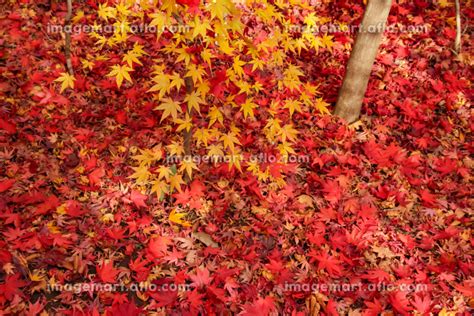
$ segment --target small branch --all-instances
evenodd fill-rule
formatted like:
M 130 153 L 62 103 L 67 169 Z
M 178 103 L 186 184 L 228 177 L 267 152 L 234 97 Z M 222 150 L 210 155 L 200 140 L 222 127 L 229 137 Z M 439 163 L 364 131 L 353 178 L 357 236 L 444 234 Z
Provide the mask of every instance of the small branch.
M 456 53 L 460 53 L 461 49 L 461 32 L 462 34 L 461 27 L 461 19 L 460 8 L 460 4 L 459 0 L 455 0 L 456 18 L 456 32 L 455 45 L 454 45 Z
M 184 153 L 185 159 L 191 158 L 192 154 L 192 143 L 191 145 L 193 130 L 192 132 L 192 128 L 188 130 L 186 129 L 183 130 L 183 136 L 184 142 L 183 140 Z M 184 77 L 186 89 L 187 96 L 188 95 L 192 93 L 194 88 L 194 84 L 192 78 L 190 77 Z M 188 114 L 191 119 L 192 117 L 192 108 L 187 107 L 186 113 Z M 187 173 L 185 175 L 185 181 L 189 183 L 190 180 Z
M 65 48 L 66 66 L 68 71 L 70 75 L 74 75 L 74 74 L 71 57 L 71 29 L 72 7 L 72 0 L 66 0 L 67 2 L 67 14 L 65 18 L 65 26 L 67 29 L 65 33 Z

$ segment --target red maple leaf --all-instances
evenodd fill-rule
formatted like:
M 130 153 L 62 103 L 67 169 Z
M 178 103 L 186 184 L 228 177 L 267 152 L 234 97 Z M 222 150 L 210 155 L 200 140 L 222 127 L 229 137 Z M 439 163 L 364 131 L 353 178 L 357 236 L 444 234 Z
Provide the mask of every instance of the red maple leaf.
M 5 130 L 8 134 L 12 134 L 16 133 L 17 129 L 15 124 L 7 121 L 0 118 L 0 129 L 1 129 Z
M 90 184 L 93 185 L 98 184 L 100 183 L 100 179 L 105 175 L 105 172 L 104 168 L 98 168 L 91 172 L 88 177 Z
M 168 246 L 171 245 L 171 239 L 167 237 L 160 236 L 155 238 L 150 241 L 148 246 L 148 250 L 151 255 L 156 258 L 160 258 L 167 254 L 168 252 Z
M 390 302 L 394 309 L 403 315 L 410 315 L 410 313 L 409 312 L 413 309 L 409 306 L 411 305 L 407 297 L 407 292 L 397 291 L 396 292 L 392 292 L 390 295 Z
M 186 189 L 181 192 L 174 193 L 172 196 L 176 199 L 175 202 L 177 204 L 185 205 L 189 203 L 192 196 L 190 193 L 189 189 Z
M 103 282 L 110 283 L 115 283 L 117 274 L 120 273 L 118 269 L 114 268 L 114 264 L 112 260 L 107 263 L 106 264 L 104 260 L 101 265 L 96 265 L 97 272 L 100 278 Z
M 250 304 L 248 303 L 244 305 L 244 308 L 242 312 L 237 315 L 241 316 L 252 316 L 256 315 L 263 316 L 267 316 L 271 314 L 276 308 L 275 304 L 275 300 L 272 296 L 268 296 L 265 298 L 260 298 L 258 299 L 254 302 Z
M 0 182 L 0 193 L 7 191 L 9 189 L 15 184 L 16 180 L 14 179 L 9 179 L 1 181 Z
M 428 294 L 423 297 L 420 296 L 422 295 L 415 295 L 413 302 L 412 300 L 412 305 L 414 306 L 417 311 L 423 315 L 429 315 L 429 313 L 431 309 L 431 304 L 432 302 Z
M 189 11 L 191 12 L 195 12 L 197 9 L 200 3 L 200 0 L 177 0 L 176 2 L 183 5 L 187 5 L 189 7 Z
M 193 281 L 193 285 L 194 285 L 197 287 L 199 287 L 210 284 L 211 280 L 209 272 L 206 268 L 197 268 L 196 271 L 195 275 L 190 275 L 191 280 Z
M 134 302 L 133 301 L 131 302 L 124 302 L 119 304 L 115 304 L 110 308 L 107 310 L 111 313 L 107 313 L 107 315 L 120 316 L 138 316 L 142 314 L 142 309 L 136 306 Z
M 40 299 L 38 299 L 34 304 L 30 304 L 28 308 L 28 313 L 27 311 L 26 316 L 33 316 L 40 315 L 41 312 L 44 308 L 44 304 L 40 302 Z
M 147 204 L 144 202 L 147 200 L 148 196 L 143 194 L 136 190 L 132 190 L 130 194 L 130 199 L 136 206 L 137 207 L 147 207 Z
M 206 188 L 204 184 L 198 180 L 195 180 L 191 183 L 190 188 L 190 194 L 194 197 L 200 197 L 204 196 L 204 191 L 205 193 Z
M 373 302 L 365 302 L 365 304 L 367 307 L 368 308 L 364 310 L 363 315 L 366 316 L 377 316 L 381 314 L 381 313 L 384 309 L 383 305 L 376 299 L 375 298 Z
M 318 259 L 318 269 L 324 269 L 331 275 L 337 276 L 341 274 L 342 270 L 342 269 L 340 265 L 340 261 L 333 256 L 329 255 L 326 251 L 321 251 L 320 254 L 315 255 L 313 256 L 317 261 Z
M 420 189 L 420 195 L 422 203 L 423 206 L 433 208 L 431 207 L 436 207 L 437 203 L 436 196 L 432 194 L 427 190 L 422 189 L 421 191 Z
M 324 196 L 326 200 L 332 204 L 336 203 L 341 199 L 342 195 L 342 190 L 337 181 L 329 180 L 327 182 L 323 183 L 323 187 L 322 191 L 326 194 Z
M 17 273 L 13 275 L 8 275 L 5 280 L 5 283 L 1 284 L 0 285 L 0 293 L 8 300 L 12 300 L 16 294 L 17 295 L 22 296 L 23 294 L 20 289 L 20 288 L 25 286 L 28 283 L 24 281 L 19 279 L 21 274 Z
M 36 209 L 35 214 L 40 215 L 46 214 L 47 213 L 59 206 L 59 200 L 56 196 L 52 195 L 53 196 L 49 196 L 42 204 L 38 205 Z
M 72 200 L 70 200 L 66 202 L 66 213 L 72 217 L 79 217 L 87 212 L 83 209 L 82 208 L 79 202 Z

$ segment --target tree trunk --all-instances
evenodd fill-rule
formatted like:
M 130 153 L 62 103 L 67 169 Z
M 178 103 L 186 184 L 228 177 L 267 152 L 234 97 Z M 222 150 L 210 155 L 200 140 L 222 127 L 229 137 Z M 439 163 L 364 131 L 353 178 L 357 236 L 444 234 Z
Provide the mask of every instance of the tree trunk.
M 461 26 L 460 8 L 460 4 L 459 0 L 455 0 L 456 20 L 456 32 L 455 45 L 455 49 L 456 53 L 460 53 L 461 49 L 461 31 L 462 33 Z
M 346 72 L 335 109 L 335 114 L 343 118 L 349 123 L 356 121 L 359 117 L 362 104 L 371 71 L 383 33 L 391 6 L 391 0 L 369 0 L 358 34 L 347 65 Z

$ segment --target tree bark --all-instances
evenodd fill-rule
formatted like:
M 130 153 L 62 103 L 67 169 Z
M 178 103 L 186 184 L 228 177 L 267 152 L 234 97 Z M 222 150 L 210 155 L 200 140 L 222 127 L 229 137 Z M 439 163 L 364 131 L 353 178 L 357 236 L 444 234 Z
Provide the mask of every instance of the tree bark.
M 192 128 L 188 130 L 184 129 L 183 132 L 183 139 L 184 155 L 185 159 L 192 159 L 192 143 L 191 145 L 192 137 Z M 188 95 L 192 93 L 194 88 L 194 84 L 192 78 L 190 77 L 186 77 L 184 78 L 185 82 L 186 92 Z M 192 119 L 192 109 L 187 108 L 187 112 Z M 188 175 L 186 172 L 184 181 L 188 182 L 192 179 L 189 179 Z
M 346 72 L 335 109 L 335 114 L 343 118 L 349 123 L 356 121 L 359 117 L 361 108 L 371 71 L 383 34 L 387 19 L 391 6 L 392 0 L 369 0 L 363 18 L 362 23 L 359 28 L 358 34 L 347 65 Z
M 71 58 L 71 29 L 70 24 L 71 26 L 72 10 L 72 0 L 67 0 L 67 13 L 65 19 L 65 26 L 69 28 L 67 30 L 66 28 L 65 37 L 65 49 L 66 65 L 68 72 L 70 75 L 74 75 L 74 73 Z
M 459 53 L 461 50 L 461 31 L 462 33 L 461 26 L 460 7 L 460 2 L 459 0 L 455 0 L 456 20 L 456 32 L 455 45 L 455 49 L 456 53 Z

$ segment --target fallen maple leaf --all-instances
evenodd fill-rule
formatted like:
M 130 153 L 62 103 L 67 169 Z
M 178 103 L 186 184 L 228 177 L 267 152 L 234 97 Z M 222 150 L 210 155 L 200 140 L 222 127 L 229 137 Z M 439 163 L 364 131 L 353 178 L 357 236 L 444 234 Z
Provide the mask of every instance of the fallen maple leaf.
M 103 282 L 110 283 L 115 283 L 116 281 L 116 277 L 119 272 L 119 270 L 115 268 L 114 267 L 114 262 L 110 260 L 107 264 L 104 260 L 100 266 L 96 265 L 97 272 L 100 278 Z
M 16 125 L 17 124 L 11 123 L 9 122 L 0 118 L 0 129 L 2 129 L 6 131 L 7 133 L 12 134 L 16 133 L 17 130 Z
M 8 179 L 6 180 L 0 181 L 0 193 L 3 192 L 7 191 L 9 189 L 15 184 L 16 180 L 14 179 Z
M 193 281 L 193 285 L 199 288 L 200 287 L 210 284 L 210 283 L 212 279 L 210 276 L 209 270 L 205 268 L 197 268 L 194 275 L 190 275 L 191 280 Z
M 59 75 L 61 76 L 56 79 L 55 78 L 55 82 L 60 82 L 61 84 L 60 93 L 61 93 L 67 88 L 74 88 L 74 81 L 76 80 L 73 76 L 66 72 L 62 73 Z
M 241 316 L 252 316 L 256 315 L 263 316 L 267 316 L 271 314 L 276 308 L 275 304 L 275 300 L 273 297 L 269 296 L 265 298 L 260 298 L 258 299 L 254 302 L 250 304 L 248 303 L 244 305 L 244 310 L 237 315 Z
M 171 239 L 167 237 L 161 236 L 159 236 L 154 238 L 149 242 L 148 249 L 152 256 L 156 258 L 160 258 L 167 254 L 168 252 L 168 246 L 171 245 Z
M 412 304 L 416 309 L 417 311 L 423 315 L 428 315 L 430 311 L 432 301 L 428 295 L 421 297 L 421 295 L 416 295 L 414 298 L 413 302 L 412 300 Z
M 88 177 L 90 184 L 93 185 L 100 183 L 100 179 L 105 175 L 105 171 L 104 168 L 98 168 L 91 172 Z
M 173 209 L 169 215 L 169 220 L 174 223 L 181 225 L 185 227 L 189 227 L 192 225 L 188 222 L 183 220 L 182 218 L 183 218 L 188 214 L 184 213 L 180 213 L 176 212 L 176 209 Z
M 112 65 L 112 70 L 106 75 L 109 77 L 115 77 L 116 79 L 116 83 L 118 88 L 120 88 L 123 81 L 125 79 L 130 82 L 132 82 L 129 72 L 133 71 L 134 70 L 130 67 L 126 65 L 114 65 L 113 67 Z
M 16 274 L 7 276 L 5 280 L 5 283 L 1 284 L 0 285 L 0 295 L 2 295 L 8 300 L 12 300 L 16 294 L 17 295 L 22 296 L 22 292 L 21 292 L 20 288 L 25 286 L 28 283 L 20 279 L 20 274 L 18 273 Z
M 148 196 L 143 194 L 136 190 L 132 190 L 130 194 L 130 199 L 136 206 L 137 207 L 147 207 L 147 204 L 144 202 L 147 200 Z

